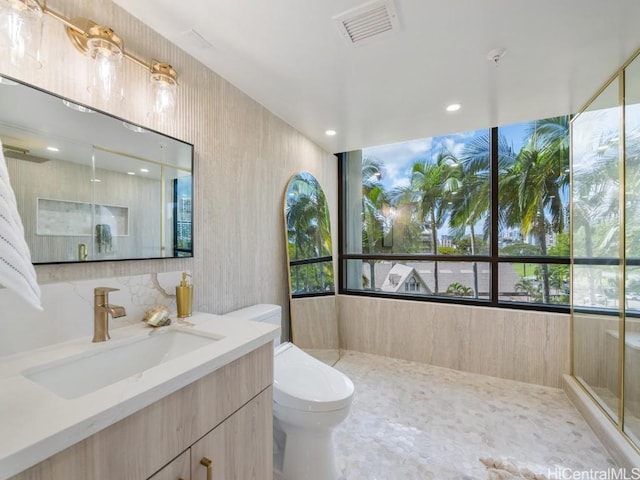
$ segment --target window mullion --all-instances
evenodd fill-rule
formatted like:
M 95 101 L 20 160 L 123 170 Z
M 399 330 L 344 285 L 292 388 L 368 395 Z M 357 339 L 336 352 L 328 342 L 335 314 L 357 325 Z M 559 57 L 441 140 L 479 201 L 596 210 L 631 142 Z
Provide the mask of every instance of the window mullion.
M 491 271 L 491 278 L 490 301 L 493 306 L 498 306 L 499 292 L 499 279 L 498 277 L 499 265 L 498 234 L 499 236 L 498 223 L 498 198 L 499 173 L 498 162 L 498 127 L 493 127 L 490 131 L 490 167 L 491 189 L 490 223 L 491 227 L 490 241 Z

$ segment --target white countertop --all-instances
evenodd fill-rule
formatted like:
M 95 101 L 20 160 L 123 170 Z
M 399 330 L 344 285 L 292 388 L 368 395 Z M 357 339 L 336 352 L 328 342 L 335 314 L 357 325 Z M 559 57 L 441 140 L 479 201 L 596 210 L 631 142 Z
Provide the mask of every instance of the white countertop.
M 279 327 L 270 324 L 253 322 L 208 314 L 197 313 L 181 322 L 172 323 L 199 332 L 218 335 L 224 337 L 211 344 L 85 395 L 75 399 L 64 399 L 24 376 L 23 371 L 43 364 L 110 346 L 134 336 L 146 336 L 155 330 L 142 322 L 138 325 L 111 330 L 111 340 L 97 344 L 92 343 L 90 338 L 82 338 L 34 350 L 0 358 L 0 479 L 4 480 L 107 427 L 271 341 L 279 335 Z

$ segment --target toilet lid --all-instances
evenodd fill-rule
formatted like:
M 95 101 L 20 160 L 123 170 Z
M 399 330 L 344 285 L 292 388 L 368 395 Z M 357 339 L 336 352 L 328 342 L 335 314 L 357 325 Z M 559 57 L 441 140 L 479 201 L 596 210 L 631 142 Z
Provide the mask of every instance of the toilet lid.
M 307 354 L 291 343 L 286 343 L 279 346 L 275 352 L 274 375 L 274 402 L 286 407 L 304 411 L 328 412 L 348 407 L 353 397 L 354 391 L 354 385 L 348 377 L 337 370 Z

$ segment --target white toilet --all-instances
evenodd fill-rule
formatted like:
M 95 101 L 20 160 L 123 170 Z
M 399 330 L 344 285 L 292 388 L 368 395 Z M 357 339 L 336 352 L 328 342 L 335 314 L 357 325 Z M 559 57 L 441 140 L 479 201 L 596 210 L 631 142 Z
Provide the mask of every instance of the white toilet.
M 348 377 L 335 369 L 307 354 L 291 343 L 280 344 L 275 340 L 274 360 L 274 402 L 273 406 L 274 418 L 274 468 L 281 480 L 338 480 L 338 473 L 335 465 L 333 439 L 333 430 L 348 416 L 354 393 L 354 385 Z M 276 305 L 260 304 L 232 312 L 226 315 L 253 321 L 265 322 L 281 325 L 281 307 Z

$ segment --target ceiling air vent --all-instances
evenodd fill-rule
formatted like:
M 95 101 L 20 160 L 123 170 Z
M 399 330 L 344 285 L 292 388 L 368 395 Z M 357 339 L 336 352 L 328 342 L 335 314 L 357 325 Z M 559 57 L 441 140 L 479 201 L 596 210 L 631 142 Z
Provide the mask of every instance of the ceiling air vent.
M 376 0 L 354 8 L 333 17 L 342 36 L 347 40 L 349 44 L 358 45 L 369 41 L 375 38 L 392 33 L 398 28 L 397 15 L 391 0 Z

